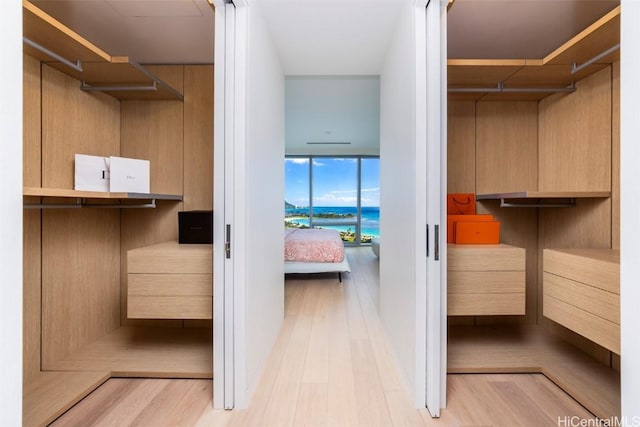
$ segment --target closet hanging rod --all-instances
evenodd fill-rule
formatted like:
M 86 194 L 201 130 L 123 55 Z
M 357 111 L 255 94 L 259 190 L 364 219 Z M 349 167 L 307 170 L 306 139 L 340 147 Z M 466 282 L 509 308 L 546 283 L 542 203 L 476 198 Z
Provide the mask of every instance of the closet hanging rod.
M 600 59 L 619 49 L 621 45 L 618 42 L 618 44 L 606 50 L 598 55 L 578 66 L 574 61 L 571 71 L 571 74 L 574 74 L 598 61 Z
M 157 82 L 153 81 L 152 85 L 130 86 L 93 86 L 89 85 L 83 80 L 81 84 L 81 89 L 85 91 L 97 91 L 106 92 L 111 91 L 115 92 L 138 91 L 157 91 Z
M 570 198 L 567 203 L 537 203 L 533 204 L 519 203 L 514 203 L 506 202 L 504 198 L 501 198 L 500 208 L 567 208 L 576 206 L 576 198 Z
M 152 199 L 150 203 L 130 205 L 123 205 L 121 204 L 117 205 L 87 204 L 82 198 L 78 198 L 74 204 L 46 204 L 42 203 L 34 204 L 24 204 L 23 209 L 66 209 L 89 208 L 112 209 L 152 209 L 157 207 L 156 203 L 156 199 Z
M 81 61 L 79 60 L 75 63 L 65 58 L 41 45 L 33 41 L 26 37 L 23 37 L 23 42 L 41 52 L 79 72 L 83 72 Z
M 573 83 L 569 86 L 565 87 L 525 87 L 519 88 L 513 87 L 505 87 L 503 83 L 499 83 L 496 87 L 478 88 L 473 87 L 467 88 L 462 87 L 458 88 L 448 88 L 448 93 L 536 93 L 559 92 L 575 92 L 575 86 Z

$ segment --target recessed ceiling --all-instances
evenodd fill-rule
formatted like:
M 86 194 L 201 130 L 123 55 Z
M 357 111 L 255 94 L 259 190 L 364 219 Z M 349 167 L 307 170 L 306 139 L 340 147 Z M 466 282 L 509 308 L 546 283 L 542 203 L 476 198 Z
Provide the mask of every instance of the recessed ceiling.
M 458 59 L 541 59 L 620 4 L 620 0 L 456 0 L 448 12 L 448 57 Z
M 260 8 L 269 28 L 286 75 L 369 75 L 380 74 L 387 47 L 393 35 L 402 5 L 411 4 L 409 0 L 259 0 Z
M 113 56 L 128 56 L 133 60 L 140 63 L 168 64 L 175 63 L 213 63 L 214 52 L 214 15 L 213 10 L 206 0 L 33 0 L 34 4 L 81 35 L 88 40 Z

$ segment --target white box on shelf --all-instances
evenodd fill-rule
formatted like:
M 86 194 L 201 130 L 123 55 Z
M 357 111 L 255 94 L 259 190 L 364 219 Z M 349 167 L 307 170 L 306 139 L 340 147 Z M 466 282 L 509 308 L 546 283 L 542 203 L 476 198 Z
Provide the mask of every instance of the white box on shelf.
M 110 192 L 150 193 L 150 160 L 144 160 L 118 157 L 110 156 Z
M 110 192 L 110 157 L 95 156 L 80 154 L 75 154 L 74 179 L 74 189 L 80 191 Z

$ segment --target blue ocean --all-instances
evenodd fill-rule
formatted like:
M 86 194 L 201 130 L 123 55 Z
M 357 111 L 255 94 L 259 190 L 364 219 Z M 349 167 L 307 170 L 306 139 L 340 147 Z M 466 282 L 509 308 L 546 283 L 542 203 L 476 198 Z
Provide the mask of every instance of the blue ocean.
M 357 207 L 324 207 L 314 206 L 313 209 L 314 216 L 319 215 L 324 216 L 317 219 L 325 223 L 330 222 L 342 222 L 356 219 L 357 211 Z M 379 207 L 361 207 L 361 234 L 379 237 Z M 289 208 L 285 209 L 285 216 L 288 221 L 294 222 L 300 224 L 309 225 L 309 207 L 304 208 Z M 354 226 L 349 226 L 337 225 L 330 227 L 342 231 L 355 230 Z M 304 215 L 306 218 L 296 218 L 300 215 Z M 336 218 L 328 218 L 325 216 L 333 216 L 334 214 Z M 352 218 L 347 216 L 352 214 Z

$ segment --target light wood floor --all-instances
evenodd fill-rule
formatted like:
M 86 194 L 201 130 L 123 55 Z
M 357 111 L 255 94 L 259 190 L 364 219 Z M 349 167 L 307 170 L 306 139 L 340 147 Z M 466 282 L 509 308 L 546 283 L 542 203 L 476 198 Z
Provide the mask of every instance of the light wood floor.
M 334 274 L 310 279 L 295 278 L 285 281 L 286 316 L 279 336 L 248 410 L 218 411 L 211 409 L 212 385 L 211 380 L 111 379 L 57 420 L 55 426 L 81 425 L 122 426 L 130 425 L 155 426 L 412 426 L 528 425 L 532 426 L 557 425 L 557 417 L 577 415 L 582 418 L 593 418 L 588 412 L 543 376 L 538 374 L 496 375 L 450 375 L 448 379 L 449 393 L 448 408 L 438 420 L 431 419 L 426 411 L 414 409 L 391 354 L 377 315 L 377 261 L 368 247 L 347 250 L 353 273 L 345 276 L 341 285 Z

